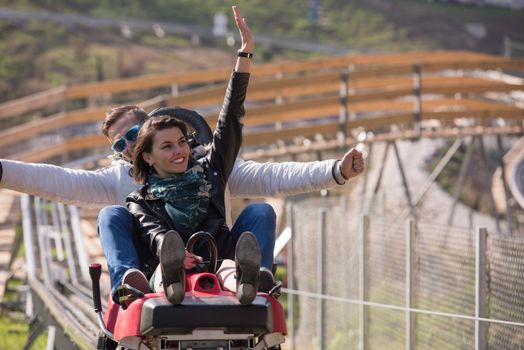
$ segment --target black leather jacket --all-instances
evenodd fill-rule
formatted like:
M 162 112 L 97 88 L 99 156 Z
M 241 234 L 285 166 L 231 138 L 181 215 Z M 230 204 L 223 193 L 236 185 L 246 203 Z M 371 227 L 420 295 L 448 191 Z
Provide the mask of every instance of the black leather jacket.
M 242 138 L 242 119 L 245 113 L 243 104 L 245 99 L 250 73 L 243 73 L 233 72 L 227 90 L 223 105 L 217 122 L 217 126 L 213 134 L 213 139 L 210 151 L 206 156 L 198 161 L 203 165 L 207 181 L 211 184 L 211 194 L 207 217 L 197 230 L 211 233 L 217 242 L 218 254 L 218 259 L 231 258 L 234 254 L 234 247 L 229 229 L 226 224 L 225 215 L 224 193 L 227 182 L 240 149 Z M 158 249 L 165 233 L 175 229 L 164 207 L 164 203 L 148 191 L 148 186 L 146 185 L 139 190 L 129 195 L 126 201 L 128 208 L 135 218 L 137 223 L 139 233 L 142 239 L 149 247 L 151 252 L 158 258 Z M 207 247 L 196 245 L 194 249 L 195 254 L 208 258 Z M 181 235 L 185 243 L 190 238 Z M 148 264 L 153 265 L 154 261 Z

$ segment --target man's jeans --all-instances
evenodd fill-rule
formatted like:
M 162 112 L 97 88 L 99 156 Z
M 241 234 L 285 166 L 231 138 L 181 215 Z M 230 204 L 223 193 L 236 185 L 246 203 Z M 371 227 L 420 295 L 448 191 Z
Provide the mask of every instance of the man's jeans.
M 273 254 L 275 243 L 276 219 L 276 215 L 271 205 L 264 203 L 256 203 L 247 206 L 239 215 L 231 230 L 231 231 L 235 245 L 242 233 L 246 231 L 252 232 L 256 237 L 260 247 L 261 255 L 261 266 L 268 268 L 271 272 L 273 264 Z
M 98 219 L 98 229 L 101 243 L 107 262 L 109 270 L 113 300 L 117 303 L 116 289 L 122 282 L 123 275 L 129 268 L 141 268 L 141 258 L 147 249 L 135 232 L 134 219 L 125 206 L 107 206 L 100 211 Z M 247 206 L 240 214 L 231 231 L 235 243 L 244 231 L 250 231 L 256 236 L 260 246 L 262 259 L 261 264 L 271 270 L 273 263 L 273 253 L 275 241 L 276 217 L 274 210 L 270 205 L 263 203 L 255 203 Z

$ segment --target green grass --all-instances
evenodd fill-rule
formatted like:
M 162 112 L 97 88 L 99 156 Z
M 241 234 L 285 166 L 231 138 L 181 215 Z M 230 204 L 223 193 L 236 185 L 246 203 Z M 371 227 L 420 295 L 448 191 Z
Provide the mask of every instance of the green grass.
M 88 29 L 78 26 L 71 29 L 62 25 L 46 22 L 28 21 L 23 30 L 20 26 L 7 23 L 1 23 L 0 48 L 3 54 L 0 58 L 0 102 L 57 85 L 87 82 L 97 80 L 97 60 L 102 61 L 105 79 L 116 78 L 118 57 L 123 57 L 127 70 L 134 69 L 128 76 L 164 71 L 174 59 L 142 62 L 145 57 L 135 57 L 136 53 L 128 55 L 127 49 L 135 45 L 142 46 L 166 55 L 178 47 L 187 47 L 191 45 L 189 39 L 170 35 L 159 39 L 150 32 L 135 32 L 132 39 L 124 39 L 117 30 L 102 30 Z M 372 48 L 383 50 L 393 49 L 396 44 L 403 49 L 409 46 L 416 48 L 420 44 L 408 39 L 406 33 L 389 22 L 385 14 L 362 7 L 358 4 L 348 3 L 332 0 L 322 4 L 326 19 L 326 24 L 313 28 L 308 20 L 310 4 L 301 0 L 283 2 L 271 1 L 270 7 L 265 1 L 239 0 L 239 4 L 255 34 L 313 40 L 323 44 Z M 133 18 L 162 21 L 178 24 L 189 24 L 208 27 L 212 24 L 214 14 L 219 11 L 231 15 L 230 5 L 222 1 L 212 0 L 196 6 L 189 0 L 172 2 L 157 0 L 146 2 L 132 2 L 122 7 L 106 1 L 97 3 L 79 0 L 67 1 L 60 0 L 35 2 L 23 0 L 3 5 L 9 8 L 50 11 L 56 13 L 73 13 L 111 18 L 117 21 Z M 265 61 L 278 56 L 290 59 L 310 57 L 315 54 L 297 53 L 279 49 L 258 47 L 258 56 Z
M 6 350 L 23 349 L 28 337 L 29 325 L 29 320 L 27 319 L 22 311 L 16 311 L 0 310 L 0 350 Z M 16 290 L 16 288 L 22 285 L 23 281 L 14 278 L 8 281 L 8 286 L 11 291 L 6 292 L 3 301 L 6 302 L 16 302 L 20 294 Z M 47 338 L 47 332 L 45 332 L 39 336 L 31 348 L 31 350 L 36 350 L 45 349 Z
M 10 316 L 0 316 L 0 344 L 0 348 L 5 349 L 22 349 L 25 344 L 27 337 L 28 327 L 27 322 L 23 319 L 22 315 L 14 314 Z
M 28 335 L 28 322 L 22 313 L 11 313 L 8 315 L 4 314 L 0 316 L 0 350 L 7 350 L 22 349 L 26 343 Z M 47 331 L 38 337 L 30 349 L 33 350 L 40 350 L 46 348 L 47 336 Z

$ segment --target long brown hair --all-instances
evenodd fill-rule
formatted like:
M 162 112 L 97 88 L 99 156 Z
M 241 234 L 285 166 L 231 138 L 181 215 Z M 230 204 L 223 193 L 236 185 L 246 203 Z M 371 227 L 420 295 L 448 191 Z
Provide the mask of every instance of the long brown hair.
M 173 128 L 179 128 L 186 139 L 188 139 L 187 132 L 187 127 L 184 122 L 171 116 L 164 115 L 166 116 L 156 116 L 147 120 L 141 128 L 138 135 L 137 140 L 134 146 L 133 173 L 134 178 L 137 183 L 144 184 L 146 183 L 152 171 L 151 166 L 143 159 L 143 153 L 151 153 L 154 138 L 158 131 Z

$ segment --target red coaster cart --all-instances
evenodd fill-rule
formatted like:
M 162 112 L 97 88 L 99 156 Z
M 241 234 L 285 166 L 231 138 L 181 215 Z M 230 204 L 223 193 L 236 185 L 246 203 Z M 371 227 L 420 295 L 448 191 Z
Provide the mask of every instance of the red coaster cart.
M 210 234 L 206 238 L 210 253 L 210 263 L 207 272 L 191 273 L 186 274 L 186 295 L 180 306 L 169 303 L 163 292 L 143 294 L 139 295 L 125 309 L 108 298 L 108 306 L 106 312 L 102 311 L 99 282 L 101 273 L 101 264 L 91 264 L 90 269 L 92 284 L 94 305 L 101 331 L 99 336 L 97 350 L 116 349 L 141 349 L 217 350 L 280 349 L 280 345 L 285 341 L 286 328 L 283 307 L 273 295 L 259 292 L 251 305 L 240 305 L 234 293 L 222 290 L 215 273 L 217 257 L 216 246 Z M 191 252 L 196 240 L 204 238 L 196 234 L 188 241 L 187 248 Z

